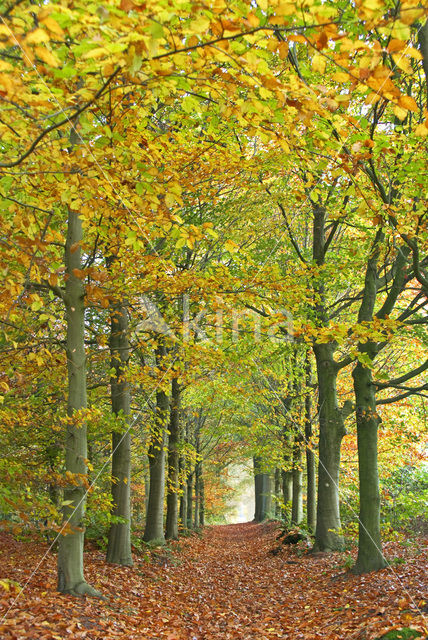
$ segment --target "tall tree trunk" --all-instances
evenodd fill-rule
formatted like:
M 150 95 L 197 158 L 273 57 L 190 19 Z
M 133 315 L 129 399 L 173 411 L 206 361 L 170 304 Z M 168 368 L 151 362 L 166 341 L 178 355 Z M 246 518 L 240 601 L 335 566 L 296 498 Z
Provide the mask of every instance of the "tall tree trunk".
M 180 457 L 179 463 L 180 475 L 180 491 L 181 489 L 180 501 L 179 516 L 182 528 L 185 529 L 187 522 L 187 479 L 185 476 L 186 465 L 186 461 L 184 457 Z
M 193 512 L 193 473 L 189 473 L 187 477 L 187 485 L 186 489 L 187 493 L 186 518 L 186 525 L 187 529 L 193 529 L 193 520 L 192 516 Z
M 284 507 L 283 516 L 284 521 L 287 526 L 290 524 L 290 512 L 288 509 L 292 500 L 292 495 L 293 475 L 291 470 L 287 470 L 281 469 L 282 483 L 282 490 Z
M 281 486 L 281 470 L 276 467 L 274 477 L 274 483 L 275 505 L 275 518 L 279 519 L 281 516 L 281 508 L 280 504 L 282 487 Z
M 261 515 L 262 513 L 262 475 L 259 470 L 260 460 L 255 456 L 253 457 L 254 473 L 254 483 L 255 503 L 255 507 L 254 520 L 259 523 L 262 519 Z
M 271 517 L 272 497 L 272 487 L 271 476 L 267 473 L 263 473 L 263 511 L 262 516 L 263 514 L 263 520 Z
M 131 469 L 131 438 L 129 425 L 130 417 L 130 392 L 127 374 L 129 355 L 128 324 L 127 307 L 120 301 L 112 305 L 111 316 L 111 333 L 110 338 L 111 366 L 114 373 L 111 379 L 111 394 L 112 410 L 114 415 L 123 419 L 123 427 L 126 431 L 113 431 L 112 436 L 112 494 L 113 502 L 112 515 L 113 519 L 109 531 L 106 561 L 126 566 L 132 566 L 131 539 L 131 502 L 130 491 Z M 120 518 L 119 522 L 113 520 Z
M 303 518 L 303 480 L 302 457 L 302 438 L 300 435 L 296 434 L 294 438 L 293 451 L 293 468 L 292 475 L 293 479 L 292 500 L 292 508 L 291 521 L 292 525 L 299 525 Z
M 383 568 L 387 565 L 382 552 L 382 545 L 380 529 L 380 503 L 379 482 L 377 458 L 377 447 L 379 418 L 376 411 L 375 387 L 373 383 L 371 370 L 359 362 L 354 368 L 353 373 L 356 407 L 358 452 L 359 466 L 359 486 L 360 500 L 358 557 L 354 569 L 354 573 L 363 573 Z
M 150 473 L 148 468 L 144 473 L 144 514 L 148 513 L 147 512 L 149 495 L 150 491 Z
M 290 508 L 292 500 L 292 493 L 293 475 L 291 467 L 292 466 L 290 452 L 291 447 L 289 430 L 287 424 L 285 424 L 283 430 L 282 436 L 283 458 L 283 466 L 281 471 L 282 481 L 283 505 L 284 503 L 283 518 L 286 526 L 289 526 L 291 521 L 291 512 Z M 284 406 L 287 413 L 291 410 L 291 396 L 287 396 L 284 401 Z
M 203 528 L 205 525 L 205 491 L 203 471 L 203 466 L 201 461 L 200 469 L 199 490 L 199 503 L 200 507 L 199 512 L 199 527 Z
M 333 358 L 333 351 L 334 347 L 330 344 L 314 344 L 313 348 L 316 360 L 319 395 L 319 456 L 317 518 L 314 551 L 343 550 L 344 542 L 341 532 L 341 526 L 339 504 L 339 478 L 341 445 L 342 439 L 345 434 L 344 417 L 338 406 L 336 384 L 337 368 Z
M 354 382 L 356 413 L 359 473 L 359 495 L 360 499 L 358 555 L 356 564 L 353 569 L 355 573 L 362 573 L 383 568 L 386 564 L 382 551 L 380 528 L 380 500 L 377 455 L 377 446 L 379 418 L 376 409 L 376 391 L 372 376 L 371 369 L 359 361 L 354 368 L 352 373 Z M 378 286 L 378 264 L 380 253 L 380 244 L 385 236 L 381 227 L 377 232 L 366 268 L 364 291 L 358 317 L 359 323 L 372 321 L 376 301 Z M 403 252 L 399 251 L 396 259 L 397 273 L 382 309 L 382 313 L 389 313 L 393 306 L 404 279 L 405 271 L 404 267 L 408 251 Z M 371 360 L 377 355 L 377 345 L 369 340 L 359 344 L 359 351 Z
M 162 390 L 158 390 L 156 394 L 156 405 L 155 420 L 148 453 L 150 480 L 149 494 L 146 518 L 146 524 L 143 538 L 145 542 L 150 542 L 161 545 L 165 543 L 163 521 L 164 507 L 165 473 L 165 445 L 167 426 L 169 411 L 169 396 Z M 165 355 L 165 347 L 159 346 L 156 353 L 157 364 L 160 366 Z
M 200 496 L 200 462 L 198 461 L 195 466 L 195 479 L 194 494 L 195 498 L 194 503 L 194 528 L 198 528 L 199 524 L 200 502 L 199 504 Z
M 311 420 L 307 418 L 305 426 L 306 452 L 306 465 L 307 487 L 307 521 L 309 532 L 314 533 L 316 526 L 316 510 L 317 506 L 316 501 L 316 470 L 315 455 L 313 450 L 311 441 L 312 435 L 312 427 Z M 305 402 L 310 404 L 310 399 L 308 396 Z
M 305 438 L 306 446 L 305 450 L 306 454 L 307 497 L 307 522 L 308 528 L 311 533 L 315 532 L 316 522 L 316 476 L 315 455 L 313 450 L 312 437 L 312 416 L 311 395 L 307 392 L 305 399 Z M 310 389 L 311 379 L 311 372 L 309 354 L 307 354 L 306 363 L 306 380 L 307 388 Z
M 180 397 L 181 393 L 179 384 L 176 378 L 172 378 L 170 423 L 168 449 L 168 475 L 167 498 L 166 535 L 167 539 L 178 539 L 178 494 L 179 488 L 178 484 L 179 476 L 179 456 L 178 449 L 180 430 Z
M 316 361 L 318 388 L 319 440 L 319 456 L 317 516 L 314 551 L 343 550 L 344 542 L 341 530 L 339 503 L 339 478 L 341 443 L 345 434 L 344 419 L 338 405 L 336 385 L 338 370 L 333 356 L 335 347 L 333 343 L 321 344 L 314 342 L 313 347 Z M 325 295 L 325 281 L 321 271 L 325 263 L 326 245 L 326 234 L 325 227 L 326 213 L 325 208 L 313 202 L 313 259 L 319 268 L 319 275 L 314 277 L 313 283 L 316 300 L 314 307 L 318 327 L 328 326 L 328 319 Z
M 196 457 L 197 461 L 195 465 L 194 476 L 195 480 L 194 493 L 195 498 L 194 503 L 194 528 L 198 528 L 199 524 L 199 510 L 200 506 L 199 502 L 200 498 L 200 474 L 201 470 L 200 451 L 200 430 L 201 426 L 199 423 L 195 431 L 195 443 Z
M 270 478 L 269 474 L 261 472 L 261 468 L 262 462 L 260 458 L 255 455 L 253 460 L 254 464 L 255 508 L 254 521 L 261 522 L 269 517 L 271 496 Z
M 63 534 L 59 536 L 58 565 L 58 590 L 63 593 L 95 595 L 100 594 L 86 583 L 83 570 L 84 518 L 86 491 L 82 478 L 87 475 L 87 430 L 85 411 L 87 406 L 86 387 L 86 360 L 84 342 L 84 286 L 82 280 L 75 275 L 76 271 L 81 269 L 81 258 L 82 224 L 78 214 L 69 210 L 68 215 L 68 227 L 65 252 L 66 280 L 64 302 L 65 300 L 67 332 L 66 342 L 68 385 L 67 420 L 65 450 L 65 471 L 76 478 L 76 484 L 71 484 L 64 489 L 64 506 L 62 512 Z

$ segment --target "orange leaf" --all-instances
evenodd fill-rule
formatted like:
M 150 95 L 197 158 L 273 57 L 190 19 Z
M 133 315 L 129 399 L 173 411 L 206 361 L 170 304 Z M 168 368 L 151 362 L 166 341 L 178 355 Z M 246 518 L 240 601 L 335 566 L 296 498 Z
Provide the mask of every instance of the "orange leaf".
M 406 42 L 396 39 L 391 39 L 391 40 L 388 45 L 387 49 L 389 53 L 400 51 L 406 47 Z
M 416 112 L 418 111 L 418 107 L 416 101 L 411 96 L 405 95 L 401 95 L 398 101 L 398 105 L 403 108 Z

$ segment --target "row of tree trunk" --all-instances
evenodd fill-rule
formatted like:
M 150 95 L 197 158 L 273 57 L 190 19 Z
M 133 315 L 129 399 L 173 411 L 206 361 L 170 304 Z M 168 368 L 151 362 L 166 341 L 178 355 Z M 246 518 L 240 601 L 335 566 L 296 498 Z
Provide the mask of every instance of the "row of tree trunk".
M 86 363 L 84 336 L 85 319 L 84 286 L 79 276 L 82 265 L 81 254 L 82 224 L 78 214 L 69 209 L 67 238 L 65 249 L 66 285 L 61 295 L 66 310 L 68 393 L 65 467 L 68 484 L 64 491 L 62 529 L 59 538 L 58 565 L 58 590 L 64 593 L 99 595 L 85 580 L 83 557 L 84 535 L 84 517 L 87 489 L 87 398 Z M 149 486 L 144 541 L 162 545 L 166 539 L 178 538 L 179 517 L 183 527 L 194 528 L 204 525 L 204 488 L 202 460 L 200 454 L 200 432 L 196 432 L 196 461 L 195 465 L 180 454 L 179 447 L 182 436 L 180 422 L 180 403 L 181 389 L 177 378 L 172 378 L 170 395 L 160 386 L 156 393 L 156 405 L 148 449 L 149 469 Z M 116 426 L 112 434 L 112 509 L 106 560 L 110 562 L 128 566 L 132 564 L 131 543 L 131 397 L 128 375 L 129 352 L 128 315 L 126 300 L 119 296 L 110 303 L 111 404 Z M 156 350 L 156 365 L 161 370 L 166 351 L 161 343 Z M 165 478 L 166 472 L 166 447 L 167 455 L 166 524 L 164 529 Z M 107 260 L 107 268 L 113 268 L 116 258 L 112 254 Z

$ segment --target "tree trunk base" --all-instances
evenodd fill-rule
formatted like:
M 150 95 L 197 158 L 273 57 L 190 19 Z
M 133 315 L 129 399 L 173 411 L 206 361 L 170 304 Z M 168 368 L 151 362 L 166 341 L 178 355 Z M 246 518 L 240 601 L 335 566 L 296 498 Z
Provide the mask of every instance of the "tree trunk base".
M 389 565 L 384 558 L 379 558 L 379 557 L 371 560 L 357 561 L 350 571 L 354 574 L 358 575 L 381 570 L 387 567 Z
M 85 582 L 81 582 L 72 588 L 61 591 L 61 593 L 76 596 L 81 596 L 79 597 L 85 596 L 94 597 L 105 600 L 106 598 L 101 593 Z
M 164 538 L 152 538 L 154 539 L 143 537 L 143 542 L 147 544 L 151 547 L 157 547 L 164 546 L 166 542 Z
M 133 561 L 128 558 L 118 558 L 106 556 L 106 562 L 110 564 L 114 564 L 127 567 L 132 567 L 133 565 Z

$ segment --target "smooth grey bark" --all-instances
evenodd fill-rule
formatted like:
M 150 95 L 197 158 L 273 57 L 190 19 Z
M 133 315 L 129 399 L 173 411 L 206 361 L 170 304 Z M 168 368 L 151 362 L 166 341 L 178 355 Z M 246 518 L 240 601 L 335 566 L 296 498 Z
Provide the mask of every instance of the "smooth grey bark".
M 187 492 L 186 509 L 186 525 L 187 529 L 193 529 L 193 516 L 192 518 L 193 512 L 193 472 L 188 474 L 187 479 L 186 494 Z
M 379 417 L 376 411 L 376 386 L 373 380 L 371 368 L 360 360 L 354 368 L 353 372 L 356 413 L 359 470 L 360 500 L 358 557 L 353 572 L 362 573 L 383 568 L 387 565 L 382 550 L 380 527 L 380 500 L 378 467 L 377 463 L 378 451 L 377 446 Z M 400 248 L 391 270 L 393 277 L 392 283 L 380 309 L 374 314 L 378 290 L 378 264 L 380 256 L 380 248 L 384 238 L 384 229 L 380 228 L 376 234 L 367 264 L 363 296 L 358 317 L 358 323 L 373 321 L 374 316 L 380 320 L 390 315 L 401 292 L 405 286 L 410 248 L 405 246 Z M 368 340 L 357 345 L 361 355 L 373 360 L 387 342 L 379 343 Z
M 313 344 L 316 361 L 319 394 L 318 399 L 319 423 L 319 455 L 318 478 L 318 493 L 315 538 L 314 550 L 323 551 L 342 550 L 344 546 L 344 540 L 341 531 L 341 525 L 339 503 L 339 482 L 341 443 L 345 434 L 344 417 L 338 406 L 336 385 L 337 375 L 337 368 L 333 358 L 333 344 Z
M 112 304 L 110 320 L 111 326 L 110 340 L 111 366 L 114 373 L 110 379 L 112 411 L 115 416 L 123 418 L 124 423 L 123 427 L 124 431 L 113 431 L 112 436 L 112 485 L 111 489 L 113 502 L 112 511 L 113 520 L 110 526 L 106 558 L 107 562 L 128 566 L 132 566 L 131 538 L 131 497 L 130 493 L 131 475 L 131 438 L 129 425 L 130 421 L 130 391 L 127 373 L 129 358 L 128 317 L 127 309 L 122 300 Z M 120 517 L 120 522 L 113 521 Z
M 336 383 L 339 370 L 333 356 L 335 348 L 334 342 L 320 344 L 315 342 L 313 348 L 316 364 L 318 386 L 319 450 L 317 513 L 314 550 L 324 551 L 344 549 L 344 541 L 341 529 L 339 502 L 339 481 L 341 442 L 345 434 L 344 417 L 338 405 Z M 325 225 L 326 213 L 324 208 L 313 202 L 313 260 L 319 268 L 325 264 L 325 255 L 327 250 Z M 313 278 L 313 283 L 316 300 L 314 308 L 318 326 L 322 327 L 328 324 L 323 276 Z
M 291 470 L 286 470 L 282 469 L 281 473 L 282 479 L 282 485 L 283 501 L 285 509 L 291 503 L 292 499 L 293 474 Z M 283 518 L 287 526 L 290 524 L 290 514 L 287 508 L 283 513 Z
M 290 507 L 292 502 L 293 488 L 293 478 L 291 454 L 291 443 L 290 426 L 288 420 L 284 424 L 282 434 L 283 466 L 281 471 L 283 500 L 284 508 L 282 516 L 286 526 L 289 526 L 291 522 L 291 511 Z M 292 397 L 289 392 L 282 400 L 286 416 L 286 418 L 291 410 L 292 402 Z
M 262 515 L 264 516 L 263 519 L 271 518 L 272 496 L 272 480 L 270 474 L 264 472 L 263 477 L 263 482 L 262 486 L 263 490 L 263 511 Z
M 255 511 L 254 520 L 257 522 L 261 522 L 270 516 L 270 512 L 271 490 L 270 475 L 261 471 L 262 466 L 262 462 L 260 458 L 255 455 L 253 459 L 254 467 L 255 504 Z
M 163 390 L 159 389 L 156 394 L 156 403 L 155 418 L 148 452 L 150 480 L 148 504 L 147 508 L 145 529 L 143 539 L 146 542 L 161 545 L 165 542 L 163 521 L 164 509 L 165 477 L 165 446 L 167 426 L 169 411 L 169 397 Z M 165 348 L 160 345 L 156 351 L 156 359 L 159 367 L 162 365 L 162 361 L 165 355 Z
M 294 438 L 293 449 L 292 491 L 292 502 L 291 525 L 299 525 L 303 518 L 303 478 L 302 455 L 303 438 L 299 435 L 296 434 Z
M 203 528 L 205 525 L 205 489 L 203 471 L 203 465 L 201 461 L 200 471 L 199 488 L 199 527 Z
M 201 471 L 200 448 L 200 425 L 198 425 L 195 435 L 195 446 L 197 461 L 195 465 L 194 476 L 195 481 L 194 492 L 194 528 L 198 528 L 199 524 L 200 502 L 200 479 Z
M 67 235 L 65 249 L 66 278 L 64 299 L 66 312 L 66 342 L 68 389 L 67 414 L 69 418 L 66 429 L 65 456 L 65 472 L 74 475 L 77 484 L 69 484 L 64 490 L 64 505 L 62 511 L 62 520 L 63 532 L 59 537 L 58 562 L 58 590 L 64 594 L 100 596 L 98 592 L 85 582 L 83 566 L 84 530 L 84 515 L 86 499 L 86 489 L 82 478 L 87 476 L 87 427 L 84 413 L 87 406 L 86 371 L 86 357 L 84 343 L 84 282 L 74 274 L 82 268 L 80 244 L 83 238 L 82 223 L 77 213 L 69 210 Z
M 259 523 L 263 518 L 261 517 L 262 509 L 262 488 L 261 482 L 262 478 L 260 473 L 254 472 L 254 480 L 255 502 L 255 507 L 254 520 Z
M 316 474 L 315 455 L 312 446 L 312 418 L 311 397 L 308 393 L 305 398 L 305 441 L 306 445 L 305 449 L 306 457 L 307 498 L 307 522 L 308 528 L 311 533 L 315 531 L 316 523 Z M 309 379 L 310 377 L 310 368 L 309 370 Z
M 360 499 L 358 555 L 356 563 L 353 569 L 355 573 L 362 573 L 380 569 L 386 567 L 386 562 L 382 552 L 382 545 L 380 527 L 380 500 L 378 466 L 378 449 L 377 445 L 379 417 L 376 411 L 376 397 L 371 370 L 359 363 L 354 368 L 353 373 L 356 408 L 358 453 L 359 467 L 359 487 Z
M 282 490 L 281 479 L 281 469 L 277 468 L 276 467 L 274 477 L 274 483 L 275 505 L 275 518 L 281 518 L 281 508 L 280 503 Z
M 181 480 L 180 483 L 180 492 L 181 490 L 180 501 L 179 513 L 180 523 L 182 528 L 186 528 L 187 520 L 187 480 L 184 476 L 185 471 L 186 467 L 186 462 L 184 457 L 180 457 L 179 463 L 180 475 Z
M 380 500 L 378 466 L 378 450 L 377 446 L 379 418 L 376 409 L 376 389 L 373 381 L 371 369 L 359 361 L 353 369 L 353 375 L 356 411 L 359 476 L 359 493 L 360 499 L 358 555 L 356 563 L 353 569 L 354 573 L 362 573 L 382 568 L 387 565 L 382 552 L 382 547 L 380 527 Z M 383 230 L 378 230 L 366 269 L 364 291 L 358 317 L 360 323 L 372 320 L 376 301 L 378 276 L 377 271 L 377 265 L 380 253 L 379 244 L 383 238 Z M 369 341 L 359 344 L 359 352 L 368 356 L 371 360 L 375 357 L 377 350 L 375 342 Z
M 198 528 L 199 524 L 200 504 L 200 462 L 198 461 L 195 466 L 195 472 L 194 501 L 194 528 Z
M 144 517 L 147 512 L 148 502 L 150 490 L 150 477 L 149 468 L 144 474 Z
M 371 368 L 360 360 L 354 368 L 353 373 L 356 410 L 360 496 L 358 557 L 353 572 L 362 573 L 383 568 L 387 565 L 382 552 L 380 525 L 380 505 L 379 480 L 377 460 L 378 454 L 377 443 L 379 419 L 376 409 L 376 387 L 373 381 Z M 380 245 L 384 238 L 384 229 L 380 228 L 376 235 L 367 264 L 363 296 L 358 317 L 360 323 L 373 320 L 378 288 L 378 264 L 380 256 Z M 409 247 L 400 247 L 392 268 L 393 280 L 387 295 L 375 316 L 379 319 L 389 316 L 406 282 L 406 272 L 410 251 Z M 385 344 L 368 340 L 358 345 L 359 352 L 373 360 Z
M 168 474 L 167 497 L 166 534 L 166 539 L 178 539 L 178 508 L 179 476 L 179 455 L 178 450 L 180 430 L 180 399 L 181 393 L 180 386 L 177 379 L 173 377 L 171 388 L 171 404 L 169 433 L 168 450 Z

